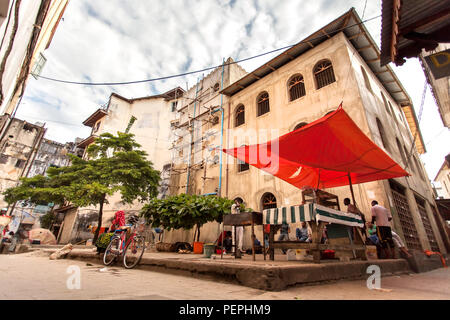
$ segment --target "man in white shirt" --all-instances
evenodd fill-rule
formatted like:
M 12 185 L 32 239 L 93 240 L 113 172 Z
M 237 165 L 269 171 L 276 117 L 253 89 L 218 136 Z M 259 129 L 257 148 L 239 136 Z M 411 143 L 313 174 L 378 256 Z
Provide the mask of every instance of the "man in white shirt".
M 243 236 L 244 230 L 243 226 L 237 226 L 232 228 L 232 239 L 235 250 L 235 253 L 237 257 L 241 257 L 240 256 L 243 252 Z M 234 214 L 239 214 L 240 212 L 240 208 L 241 202 L 239 199 L 235 199 L 235 203 L 232 205 L 231 209 L 231 213 Z M 236 235 L 236 243 L 234 243 L 235 239 L 235 233 Z
M 372 221 L 372 225 L 376 220 L 377 235 L 381 246 L 386 258 L 390 260 L 391 256 L 395 258 L 395 246 L 392 238 L 392 234 L 390 222 L 392 220 L 392 216 L 389 210 L 378 204 L 375 200 L 371 202 L 372 208 L 371 207 Z

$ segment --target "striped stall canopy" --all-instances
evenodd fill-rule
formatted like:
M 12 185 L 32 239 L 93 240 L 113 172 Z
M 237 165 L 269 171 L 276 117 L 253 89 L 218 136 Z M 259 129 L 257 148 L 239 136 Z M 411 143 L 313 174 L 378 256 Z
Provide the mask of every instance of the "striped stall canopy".
M 332 209 L 321 205 L 313 204 L 306 204 L 304 205 L 290 206 L 263 210 L 263 223 L 277 225 L 285 223 L 290 224 L 305 221 L 322 221 L 350 226 L 362 227 L 364 226 L 361 216 L 352 213 L 348 213 Z

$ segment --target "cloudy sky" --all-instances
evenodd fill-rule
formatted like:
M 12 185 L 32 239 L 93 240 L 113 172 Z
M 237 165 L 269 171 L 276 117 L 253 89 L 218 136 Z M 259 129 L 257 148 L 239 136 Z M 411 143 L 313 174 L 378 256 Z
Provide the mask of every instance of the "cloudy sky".
M 231 57 L 236 60 L 245 58 L 296 43 L 353 7 L 366 20 L 381 14 L 380 1 L 368 0 L 365 8 L 365 0 L 292 0 L 288 1 L 216 0 L 127 0 L 71 0 L 50 46 L 45 55 L 48 60 L 41 75 L 59 79 L 88 82 L 116 82 L 147 79 L 196 70 L 221 64 L 223 58 Z M 80 124 L 101 105 L 106 103 L 111 92 L 116 92 L 128 98 L 157 94 L 179 85 L 183 87 L 194 85 L 201 73 L 191 76 L 163 81 L 123 86 L 105 87 L 72 85 L 52 82 L 42 79 L 36 80 L 30 77 L 25 94 L 16 116 L 31 122 L 45 122 L 48 129 L 46 137 L 61 142 L 73 141 L 77 137 L 86 138 L 91 129 Z M 428 152 L 421 157 L 432 180 L 450 149 L 450 131 L 443 126 L 431 93 L 428 88 L 420 125 Z M 416 59 L 410 59 L 401 67 L 394 70 L 410 95 L 418 114 L 425 79 L 419 63 Z M 367 22 L 366 27 L 380 47 L 381 18 Z M 248 73 L 277 54 L 271 54 L 241 64 Z

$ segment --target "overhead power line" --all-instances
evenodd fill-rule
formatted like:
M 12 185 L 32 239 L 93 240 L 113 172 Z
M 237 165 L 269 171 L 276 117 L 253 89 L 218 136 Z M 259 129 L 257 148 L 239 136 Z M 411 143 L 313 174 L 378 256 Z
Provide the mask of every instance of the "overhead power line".
M 190 75 L 215 69 L 223 66 L 226 66 L 243 62 L 264 56 L 273 53 L 291 48 L 297 45 L 302 43 L 306 43 L 311 41 L 321 39 L 329 36 L 323 35 L 318 37 L 302 41 L 295 44 L 286 46 L 246 58 L 227 63 L 209 67 L 199 70 L 192 71 L 166 76 L 154 78 L 139 80 L 119 82 L 84 82 L 67 80 L 59 79 L 37 75 L 33 75 L 36 77 L 47 80 L 62 83 L 79 85 L 98 86 L 131 85 L 129 84 L 134 84 L 158 81 L 174 78 Z M 341 28 L 335 31 L 339 32 L 344 30 L 364 23 L 382 17 L 379 15 L 354 24 Z

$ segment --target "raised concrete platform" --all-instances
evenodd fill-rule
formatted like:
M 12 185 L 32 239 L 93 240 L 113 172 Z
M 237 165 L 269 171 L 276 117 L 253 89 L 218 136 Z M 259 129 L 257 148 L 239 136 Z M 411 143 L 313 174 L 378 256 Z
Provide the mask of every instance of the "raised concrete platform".
M 357 261 L 343 262 L 332 260 L 326 260 L 319 264 L 306 261 L 286 261 L 286 255 L 276 255 L 275 261 L 268 260 L 264 261 L 262 255 L 257 255 L 257 261 L 252 261 L 250 256 L 245 255 L 243 259 L 235 259 L 230 256 L 224 256 L 224 260 L 217 256 L 212 256 L 216 259 L 209 259 L 197 254 L 157 253 L 145 253 L 138 268 L 161 272 L 197 277 L 217 281 L 231 282 L 258 289 L 270 291 L 281 291 L 291 286 L 315 284 L 346 279 L 366 279 L 369 275 L 367 271 L 367 267 L 374 264 L 380 266 L 382 276 L 411 273 L 407 261 L 402 259 L 392 260 Z M 91 250 L 74 249 L 66 258 L 93 262 L 102 264 L 102 257 Z M 57 249 L 42 249 L 50 255 Z

